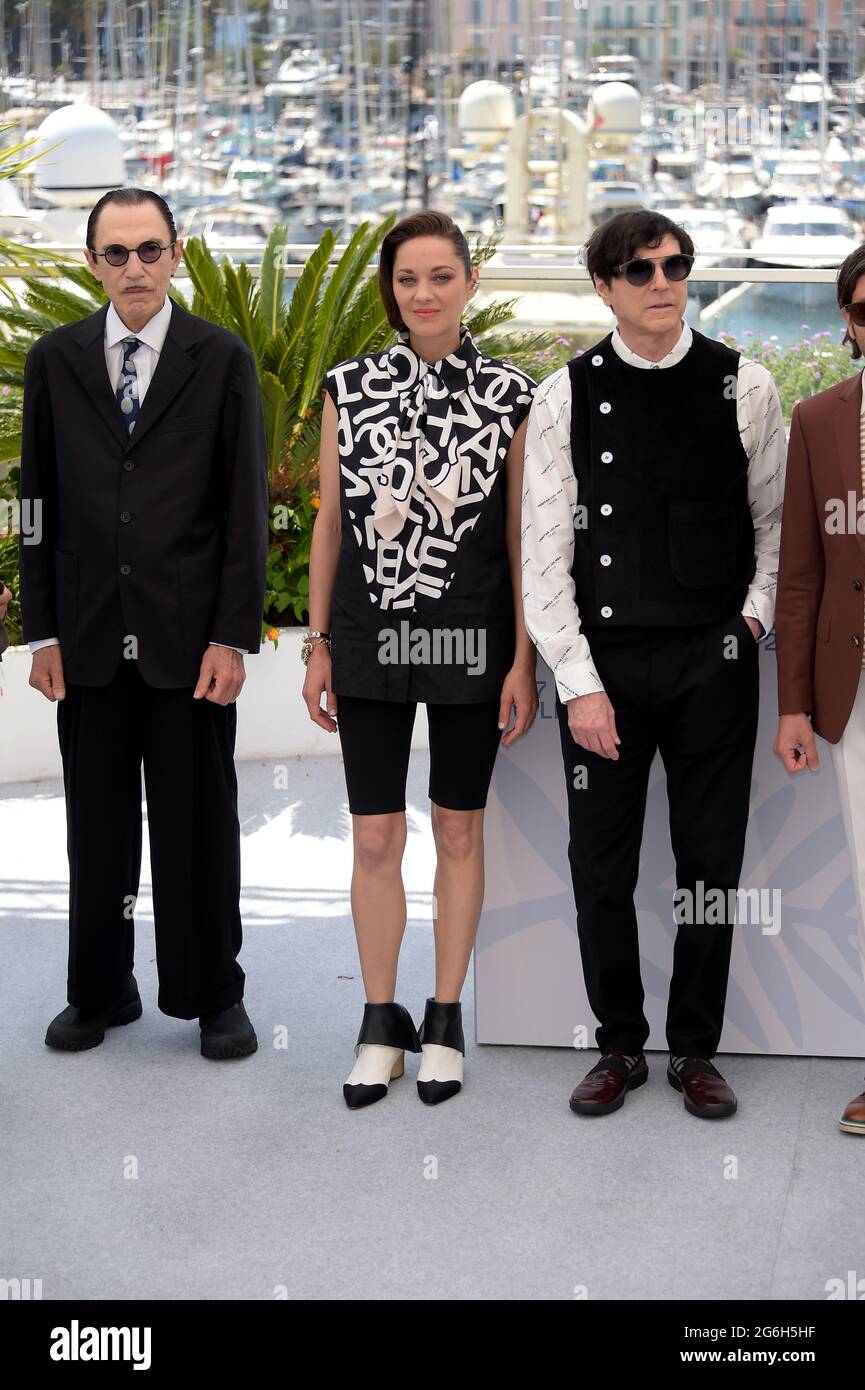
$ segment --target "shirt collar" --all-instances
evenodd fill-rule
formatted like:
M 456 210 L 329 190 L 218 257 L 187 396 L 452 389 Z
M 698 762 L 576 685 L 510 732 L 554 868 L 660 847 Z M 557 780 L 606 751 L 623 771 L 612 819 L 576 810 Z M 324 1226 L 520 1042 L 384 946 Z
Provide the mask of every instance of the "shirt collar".
M 401 375 L 400 358 L 404 367 L 406 354 L 413 361 L 417 374 L 410 385 L 431 373 L 439 379 L 453 396 L 468 389 L 476 376 L 481 355 L 467 327 L 463 324 L 460 328 L 460 345 L 454 352 L 434 363 L 428 363 L 410 347 L 408 330 L 398 329 L 398 342 L 390 351 L 392 375 Z
M 680 336 L 674 345 L 663 358 L 656 362 L 642 357 L 629 348 L 620 335 L 618 325 L 614 329 L 611 336 L 612 346 L 620 358 L 631 365 L 641 368 L 666 368 L 674 365 L 686 355 L 693 341 L 693 335 L 690 325 L 682 319 L 682 330 Z
M 163 347 L 171 316 L 171 299 L 166 295 L 163 305 L 143 327 L 133 335 L 160 354 Z M 121 320 L 113 304 L 109 303 L 105 324 L 105 339 L 107 347 L 112 347 L 133 333 Z

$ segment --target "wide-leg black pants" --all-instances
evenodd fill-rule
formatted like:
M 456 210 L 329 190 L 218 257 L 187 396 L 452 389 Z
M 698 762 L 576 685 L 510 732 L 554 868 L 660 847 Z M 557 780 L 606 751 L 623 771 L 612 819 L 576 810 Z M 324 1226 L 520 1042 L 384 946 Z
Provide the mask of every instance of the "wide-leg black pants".
M 65 699 L 58 704 L 58 731 L 64 771 L 70 880 L 68 1002 L 81 1008 L 108 1004 L 133 968 L 135 898 L 138 892 L 142 841 L 142 763 L 144 772 L 151 860 L 160 1011 L 185 1020 L 228 1008 L 243 997 L 244 974 L 237 961 L 242 939 L 240 912 L 240 847 L 234 751 L 237 707 L 192 699 L 192 688 L 160 690 L 145 683 L 134 660 L 121 659 L 112 681 L 102 688 L 67 684 Z
M 742 864 L 758 713 L 758 645 L 740 613 L 718 623 L 698 628 L 592 628 L 586 631 L 595 665 L 614 709 L 620 743 L 618 761 L 603 758 L 575 743 L 567 726 L 567 708 L 557 702 L 569 805 L 569 854 L 584 975 L 589 1002 L 599 1022 L 596 1038 L 600 1050 L 640 1053 L 650 1033 L 644 1010 L 635 901 L 650 766 L 659 749 L 666 772 L 671 842 L 675 860 L 677 889 L 689 889 L 696 905 L 714 889 L 737 890 Z M 717 1049 L 723 1023 L 733 926 L 732 915 L 725 913 L 720 924 L 688 919 L 677 927 L 666 1027 L 668 1046 L 673 1053 L 711 1058 Z

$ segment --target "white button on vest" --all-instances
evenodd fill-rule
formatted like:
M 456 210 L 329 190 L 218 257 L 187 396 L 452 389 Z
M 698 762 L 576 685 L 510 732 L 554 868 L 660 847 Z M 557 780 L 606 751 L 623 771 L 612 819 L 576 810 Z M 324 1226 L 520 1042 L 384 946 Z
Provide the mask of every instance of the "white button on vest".
M 602 365 L 604 360 L 602 356 L 598 354 L 594 354 L 591 359 L 592 365 Z
M 601 461 L 605 463 L 610 463 L 613 459 L 613 455 L 611 451 L 604 451 L 601 455 Z
M 601 413 L 606 414 L 610 413 L 612 407 L 610 403 L 605 401 L 600 404 L 599 408 Z
M 612 511 L 612 506 L 609 504 L 603 504 L 600 508 L 601 515 L 606 516 L 611 515 Z
M 612 608 L 606 605 L 601 608 L 600 612 L 602 617 L 607 618 L 612 617 Z
M 602 554 L 600 557 L 600 562 L 602 566 L 609 566 L 612 562 L 610 554 Z

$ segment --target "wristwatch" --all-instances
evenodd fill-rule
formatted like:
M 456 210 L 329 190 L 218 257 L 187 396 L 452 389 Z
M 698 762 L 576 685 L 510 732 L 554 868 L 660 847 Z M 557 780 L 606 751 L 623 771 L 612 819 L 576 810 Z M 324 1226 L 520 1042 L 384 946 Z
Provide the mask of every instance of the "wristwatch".
M 304 634 L 301 649 L 301 658 L 305 666 L 308 664 L 313 648 L 321 642 L 325 642 L 329 650 L 331 645 L 331 636 L 329 633 L 314 631 L 309 631 Z

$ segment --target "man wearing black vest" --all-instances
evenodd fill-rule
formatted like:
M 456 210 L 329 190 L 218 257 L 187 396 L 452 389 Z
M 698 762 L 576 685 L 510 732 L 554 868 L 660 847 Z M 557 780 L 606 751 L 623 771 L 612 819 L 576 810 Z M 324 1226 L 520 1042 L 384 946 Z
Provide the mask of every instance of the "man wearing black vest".
M 65 790 L 70 878 L 68 1006 L 50 1023 L 47 1045 L 74 1052 L 101 1044 L 106 1028 L 138 1019 L 142 1008 L 133 971 L 133 919 L 142 850 L 141 768 L 145 778 L 153 889 L 160 1010 L 176 1018 L 199 1018 L 202 1055 L 215 1060 L 250 1055 L 257 1040 L 242 1001 L 239 832 L 234 754 L 237 698 L 244 680 L 243 652 L 259 649 L 268 534 L 266 449 L 255 359 L 239 337 L 186 311 L 166 294 L 183 252 L 170 210 L 159 194 L 119 188 L 99 199 L 88 220 L 86 261 L 110 298 L 96 313 L 46 333 L 28 352 L 24 384 L 21 499 L 34 523 L 19 550 L 24 636 L 33 653 L 30 684 L 57 705 Z
M 527 628 L 554 674 L 569 805 L 569 854 L 587 995 L 600 1024 L 595 1035 L 602 1057 L 571 1095 L 571 1108 L 582 1116 L 612 1113 L 648 1075 L 643 1049 L 648 1036 L 634 903 L 650 766 L 658 749 L 665 765 L 677 883 L 675 947 L 667 1017 L 668 1077 L 691 1114 L 712 1119 L 733 1114 L 738 1103 L 713 1062 L 722 1028 L 735 911 L 704 911 L 705 902 L 734 904 L 743 856 L 758 708 L 757 642 L 772 628 L 784 478 L 785 439 L 779 397 L 767 369 L 691 329 L 684 318 L 694 246 L 686 231 L 658 213 L 621 213 L 597 229 L 586 246 L 586 263 L 597 292 L 617 318 L 613 332 L 545 381 L 537 392 L 527 432 L 523 512 L 523 598 Z

